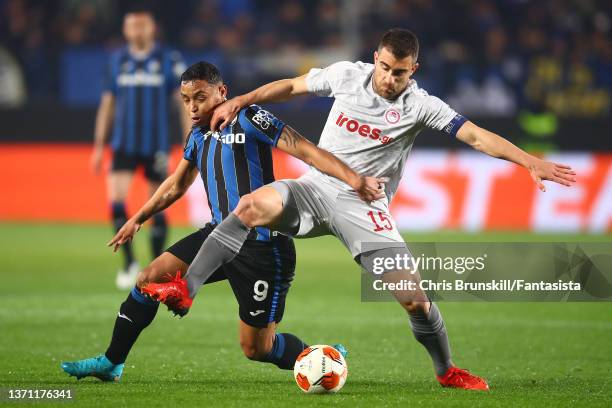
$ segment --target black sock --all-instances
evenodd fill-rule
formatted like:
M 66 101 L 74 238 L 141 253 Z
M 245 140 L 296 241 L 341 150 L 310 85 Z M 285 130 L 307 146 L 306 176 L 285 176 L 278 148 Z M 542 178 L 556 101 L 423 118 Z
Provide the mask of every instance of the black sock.
M 115 231 L 119 231 L 120 228 L 124 225 L 127 220 L 127 215 L 124 202 L 112 202 L 112 216 L 113 224 Z M 127 242 L 121 246 L 124 254 L 125 268 L 126 272 L 133 261 L 134 263 L 134 259 L 131 242 Z
M 163 213 L 158 213 L 153 216 L 153 226 L 151 232 L 151 242 L 153 257 L 156 258 L 163 252 L 168 230 L 167 225 L 166 218 Z
M 111 342 L 105 354 L 108 359 L 114 364 L 119 364 L 124 363 L 132 347 L 139 335 L 153 320 L 160 304 L 141 294 L 135 286 L 122 304 L 115 322 Z
M 276 333 L 272 349 L 264 361 L 272 363 L 278 366 L 280 369 L 293 370 L 297 358 L 300 353 L 308 347 L 304 342 L 292 334 L 286 333 Z

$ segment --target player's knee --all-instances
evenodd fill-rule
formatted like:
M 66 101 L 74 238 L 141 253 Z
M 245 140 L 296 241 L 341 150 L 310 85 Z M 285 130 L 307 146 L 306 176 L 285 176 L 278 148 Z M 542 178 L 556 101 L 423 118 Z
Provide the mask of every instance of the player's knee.
M 139 289 L 144 287 L 145 285 L 149 283 L 148 277 L 141 271 L 137 276 L 136 281 L 136 285 Z
M 141 288 L 147 284 L 153 282 L 158 282 L 159 278 L 162 273 L 161 269 L 154 264 L 150 264 L 142 270 L 141 270 L 137 276 L 136 283 L 137 287 Z
M 257 208 L 257 203 L 255 199 L 252 194 L 247 194 L 242 196 L 237 206 L 234 211 L 234 213 L 241 221 L 244 224 L 248 227 L 253 227 L 258 220 L 258 216 L 259 212 Z
M 136 287 L 141 288 L 147 284 L 151 282 L 150 279 L 149 273 L 146 268 L 138 273 L 136 280 Z

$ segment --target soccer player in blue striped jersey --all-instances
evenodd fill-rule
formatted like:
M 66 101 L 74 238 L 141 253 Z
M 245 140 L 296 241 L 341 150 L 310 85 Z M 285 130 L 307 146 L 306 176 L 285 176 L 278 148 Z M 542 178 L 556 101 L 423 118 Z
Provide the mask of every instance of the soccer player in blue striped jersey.
M 111 170 L 108 176 L 108 191 L 113 222 L 117 231 L 127 220 L 125 201 L 135 170 L 143 166 L 151 195 L 167 176 L 168 151 L 170 147 L 168 113 L 173 104 L 182 113 L 178 91 L 179 76 L 186 69 L 179 53 L 168 49 L 155 42 L 156 25 L 152 13 L 145 9 L 136 9 L 124 15 L 123 32 L 128 44 L 111 55 L 96 121 L 94 148 L 91 161 L 95 172 L 99 172 L 102 162 L 103 150 L 109 136 L 113 154 Z M 139 269 L 130 244 L 124 245 L 124 265 L 117 275 L 116 281 L 118 288 L 125 289 L 133 286 Z M 154 257 L 161 255 L 167 234 L 167 225 L 163 212 L 153 217 L 153 227 L 151 231 L 151 246 Z M 183 119 L 184 135 L 190 126 L 186 115 L 178 115 Z
M 188 68 L 181 77 L 181 94 L 185 108 L 189 113 L 194 127 L 184 148 L 184 156 L 173 174 L 165 180 L 151 198 L 119 231 L 109 243 L 115 249 L 131 240 L 146 220 L 168 207 L 183 195 L 199 173 L 204 184 L 213 218 L 205 227 L 178 241 L 153 261 L 139 274 L 137 283 L 119 310 L 110 344 L 106 352 L 96 357 L 62 364 L 64 371 L 78 378 L 94 376 L 107 381 L 119 381 L 128 354 L 139 335 L 154 319 L 161 299 L 154 288 L 169 281 L 177 283 L 176 291 L 187 291 L 180 274 L 185 273 L 203 244 L 223 220 L 232 219 L 232 213 L 241 198 L 274 180 L 271 148 L 276 147 L 300 159 L 324 173 L 348 183 L 366 202 L 382 197 L 381 179 L 359 175 L 328 152 L 317 147 L 269 112 L 256 105 L 246 107 L 240 111 L 236 120 L 222 132 L 210 132 L 208 125 L 214 108 L 225 100 L 227 89 L 217 68 L 208 63 L 200 62 Z M 298 355 L 307 345 L 295 335 L 275 331 L 284 314 L 285 301 L 295 270 L 295 249 L 291 238 L 274 232 L 267 228 L 257 228 L 249 235 L 240 252 L 232 261 L 215 271 L 208 283 L 227 279 L 239 304 L 239 333 L 242 350 L 249 359 L 275 364 L 282 369 L 292 369 Z M 170 310 L 180 310 L 180 304 Z

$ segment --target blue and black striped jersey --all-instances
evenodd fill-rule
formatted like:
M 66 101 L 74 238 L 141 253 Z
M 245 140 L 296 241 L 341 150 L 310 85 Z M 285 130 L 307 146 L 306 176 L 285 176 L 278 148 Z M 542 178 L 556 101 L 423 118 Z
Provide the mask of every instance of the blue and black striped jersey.
M 252 105 L 241 110 L 233 123 L 220 132 L 212 132 L 200 127 L 193 128 L 184 149 L 184 158 L 196 164 L 204 184 L 214 224 L 220 223 L 238 204 L 240 197 L 274 181 L 272 154 L 271 148 L 277 144 L 285 124 L 270 113 L 256 105 Z M 270 240 L 270 229 L 257 226 L 249 238 L 264 241 Z
M 129 155 L 152 156 L 157 152 L 168 152 L 170 145 L 168 127 L 168 113 L 172 98 L 172 91 L 180 86 L 180 76 L 186 67 L 179 53 L 157 45 L 145 58 L 137 58 L 131 55 L 126 47 L 115 51 L 111 56 L 105 80 L 104 90 L 112 93 L 115 97 L 115 111 L 111 145 L 113 150 L 122 152 Z

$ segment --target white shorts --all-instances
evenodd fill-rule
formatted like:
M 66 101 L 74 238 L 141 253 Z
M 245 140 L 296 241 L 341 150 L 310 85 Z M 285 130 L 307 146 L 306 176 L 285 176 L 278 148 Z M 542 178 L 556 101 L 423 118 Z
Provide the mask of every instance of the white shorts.
M 297 238 L 305 238 L 326 235 L 334 235 L 340 239 L 354 257 L 369 250 L 390 247 L 405 247 L 405 244 L 389 211 L 387 197 L 368 204 L 361 199 L 355 191 L 345 189 L 315 172 L 309 172 L 298 179 L 289 179 L 277 181 L 288 186 L 291 193 L 291 205 L 295 205 L 299 219 L 299 230 L 291 234 Z M 279 224 L 279 231 L 284 232 Z

